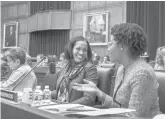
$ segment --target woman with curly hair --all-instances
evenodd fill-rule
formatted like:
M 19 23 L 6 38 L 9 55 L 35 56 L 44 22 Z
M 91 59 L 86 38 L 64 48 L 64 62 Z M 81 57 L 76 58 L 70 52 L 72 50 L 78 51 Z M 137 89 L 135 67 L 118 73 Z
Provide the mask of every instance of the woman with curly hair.
M 122 64 L 121 65 L 118 69 L 115 82 L 115 86 L 114 90 L 113 97 L 110 96 L 106 94 L 99 89 L 98 89 L 96 85 L 89 81 L 85 80 L 86 84 L 81 84 L 75 83 L 73 88 L 79 91 L 91 92 L 95 94 L 101 102 L 103 107 L 108 108 L 127 108 L 136 110 L 135 112 L 131 112 L 126 114 L 128 116 L 150 117 L 154 117 L 155 115 L 160 113 L 159 105 L 158 100 L 158 83 L 153 69 L 144 59 L 140 58 L 140 54 L 141 56 L 145 51 L 146 46 L 147 48 L 147 37 L 145 33 L 141 27 L 136 24 L 132 23 L 123 23 L 121 24 L 115 25 L 111 30 L 111 40 L 108 47 L 108 52 L 111 59 L 113 61 L 116 63 Z

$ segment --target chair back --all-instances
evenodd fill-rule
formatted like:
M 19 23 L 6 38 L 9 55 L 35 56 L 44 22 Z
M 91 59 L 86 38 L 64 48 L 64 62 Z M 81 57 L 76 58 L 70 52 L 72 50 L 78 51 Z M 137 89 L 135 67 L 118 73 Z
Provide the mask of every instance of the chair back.
M 9 67 L 6 63 L 2 64 L 1 65 L 1 81 L 5 81 L 8 80 L 9 77 L 12 72 Z
M 162 70 L 158 71 L 160 70 L 155 70 L 156 75 L 159 85 L 158 91 L 159 101 L 159 105 L 161 112 L 165 113 L 165 71 L 160 71 Z
M 157 62 L 154 61 L 150 61 L 149 63 L 152 67 L 153 69 L 155 67 L 155 63 Z
M 106 68 L 115 68 L 115 64 L 100 64 L 101 67 Z
M 35 73 L 37 78 L 37 85 L 40 85 L 42 88 L 44 86 L 43 81 L 44 78 L 49 70 L 49 67 L 35 67 L 34 70 Z
M 49 89 L 52 90 L 54 90 L 56 85 L 57 78 L 58 72 L 57 74 L 57 69 L 56 67 L 56 72 L 51 74 L 50 75 L 49 68 L 50 67 L 36 67 L 34 70 L 37 77 L 37 85 L 40 85 L 44 90 L 44 86 L 47 85 L 49 85 Z
M 101 67 L 97 67 L 98 77 L 98 88 L 102 91 L 108 95 L 111 95 L 112 97 L 113 93 L 114 85 L 113 86 L 112 82 L 114 78 L 113 77 L 115 68 L 109 68 Z M 100 108 L 104 108 L 101 104 L 101 103 L 98 99 L 97 97 L 96 99 L 95 106 L 93 107 Z
M 57 80 L 57 74 L 48 74 L 46 75 L 45 76 L 45 77 L 41 79 L 40 80 L 39 82 L 42 87 L 44 88 L 45 85 L 49 85 L 49 89 L 52 91 L 53 90 L 55 90 L 55 88 Z
M 111 83 L 114 73 L 114 68 L 107 68 L 99 67 L 97 68 L 98 76 L 98 88 L 104 92 L 105 93 L 109 95 L 112 95 L 113 91 L 112 90 L 112 83 Z

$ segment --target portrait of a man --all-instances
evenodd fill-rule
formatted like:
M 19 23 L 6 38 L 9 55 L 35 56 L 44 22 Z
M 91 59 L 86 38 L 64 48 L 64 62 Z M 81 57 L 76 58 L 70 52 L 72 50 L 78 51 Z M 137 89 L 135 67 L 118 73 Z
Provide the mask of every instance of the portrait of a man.
M 104 12 L 102 13 L 90 13 L 85 15 L 84 30 L 84 35 L 86 39 L 91 43 L 89 44 L 106 44 L 108 39 L 108 12 Z
M 16 22 L 12 23 L 4 24 L 4 36 L 3 47 L 16 47 L 17 45 L 17 39 L 18 31 L 17 33 L 18 24 L 19 23 Z

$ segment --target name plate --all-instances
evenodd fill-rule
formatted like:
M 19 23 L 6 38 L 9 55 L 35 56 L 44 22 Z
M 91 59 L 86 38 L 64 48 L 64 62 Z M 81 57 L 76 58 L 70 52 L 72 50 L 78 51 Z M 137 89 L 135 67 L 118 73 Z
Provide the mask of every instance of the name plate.
M 12 91 L 1 89 L 0 88 L 1 93 L 0 94 L 1 94 L 1 98 L 3 98 L 11 101 L 18 102 L 18 92 Z

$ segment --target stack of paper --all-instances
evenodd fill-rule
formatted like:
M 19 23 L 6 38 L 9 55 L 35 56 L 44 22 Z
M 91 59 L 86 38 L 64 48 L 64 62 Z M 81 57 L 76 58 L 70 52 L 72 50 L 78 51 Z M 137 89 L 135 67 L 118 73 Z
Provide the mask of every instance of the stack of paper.
M 101 110 L 96 108 L 91 107 L 78 104 L 61 104 L 57 105 L 59 104 L 55 105 L 45 106 L 38 108 L 39 109 L 50 112 L 51 113 L 65 113 L 63 112 L 67 113 L 66 112 L 72 113 L 70 112 L 76 113 L 74 112 L 79 112 L 83 111 L 81 112 L 86 111 L 94 111 Z
M 115 108 L 103 109 L 99 109 L 83 105 L 77 104 L 59 104 L 55 105 L 45 106 L 38 108 L 39 109 L 52 113 L 56 113 L 64 115 L 77 115 L 92 116 L 108 115 L 110 115 L 125 113 L 134 111 L 136 111 L 132 109 L 120 108 Z
M 102 109 L 94 111 L 79 112 L 74 113 L 76 114 L 90 116 L 94 116 L 107 115 L 111 115 L 124 113 L 136 111 L 136 110 L 131 109 L 119 108 L 111 108 L 107 109 Z
M 58 104 L 58 103 L 50 101 L 51 102 L 39 101 L 37 102 L 33 101 L 33 104 L 32 102 L 31 107 L 40 107 L 50 105 L 54 105 Z

